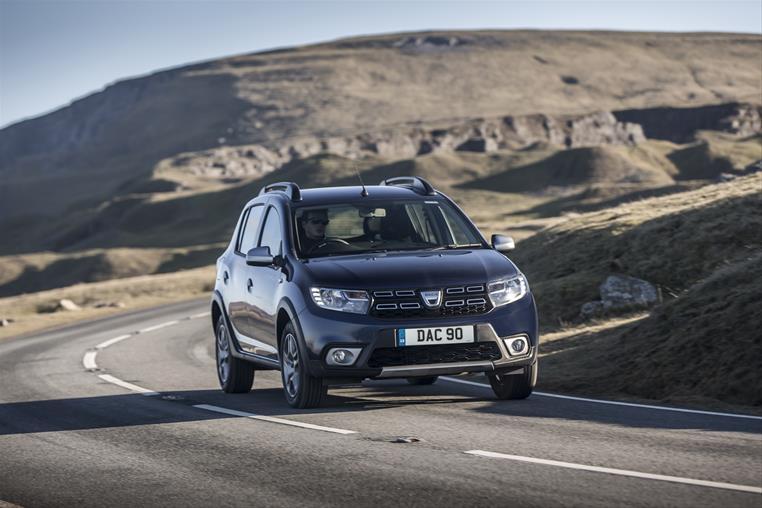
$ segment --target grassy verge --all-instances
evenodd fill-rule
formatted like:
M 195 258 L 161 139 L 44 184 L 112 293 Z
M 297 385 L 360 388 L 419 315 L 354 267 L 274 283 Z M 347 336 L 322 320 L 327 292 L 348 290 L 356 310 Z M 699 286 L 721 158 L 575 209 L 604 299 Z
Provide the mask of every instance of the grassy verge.
M 0 319 L 13 320 L 8 326 L 0 327 L 0 340 L 18 335 L 73 323 L 78 321 L 103 317 L 125 311 L 151 307 L 209 295 L 214 285 L 214 266 L 200 268 L 173 273 L 118 279 L 101 282 L 80 284 L 58 289 L 0 299 Z M 51 311 L 61 299 L 72 300 L 81 310 L 68 311 L 64 310 Z

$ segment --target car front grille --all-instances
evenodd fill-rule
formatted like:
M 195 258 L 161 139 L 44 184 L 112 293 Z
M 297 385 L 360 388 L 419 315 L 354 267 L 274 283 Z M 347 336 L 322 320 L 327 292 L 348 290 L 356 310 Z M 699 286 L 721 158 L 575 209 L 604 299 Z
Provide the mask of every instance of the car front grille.
M 369 367 L 374 368 L 396 366 L 432 364 L 481 361 L 493 361 L 501 358 L 501 352 L 496 342 L 479 342 L 481 343 L 413 346 L 394 348 L 378 348 L 374 350 L 368 362 Z
M 371 309 L 371 315 L 382 318 L 390 318 L 441 317 L 467 315 L 476 315 L 488 312 L 492 307 L 484 284 L 474 284 L 469 285 L 449 287 L 442 289 L 441 305 L 432 308 L 425 305 L 421 292 L 427 290 L 413 289 L 393 289 L 373 291 L 373 305 Z

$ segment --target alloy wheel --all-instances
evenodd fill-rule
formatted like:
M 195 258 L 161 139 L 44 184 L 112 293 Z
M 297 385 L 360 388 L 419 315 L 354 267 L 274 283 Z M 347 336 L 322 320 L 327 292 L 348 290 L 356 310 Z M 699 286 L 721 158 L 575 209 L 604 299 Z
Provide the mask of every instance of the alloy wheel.
M 299 392 L 300 378 L 299 364 L 300 360 L 298 347 L 296 337 L 290 333 L 285 336 L 283 346 L 283 372 L 284 386 L 290 398 L 295 398 Z
M 217 333 L 216 350 L 218 375 L 221 383 L 224 384 L 227 382 L 230 375 L 230 368 L 231 358 L 230 347 L 227 332 L 224 325 L 218 327 Z

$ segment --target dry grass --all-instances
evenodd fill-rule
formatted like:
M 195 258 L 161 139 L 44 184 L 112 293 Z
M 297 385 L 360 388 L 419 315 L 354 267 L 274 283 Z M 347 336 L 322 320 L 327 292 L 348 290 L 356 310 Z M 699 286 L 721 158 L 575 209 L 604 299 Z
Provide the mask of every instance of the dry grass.
M 512 257 L 527 275 L 537 296 L 542 328 L 551 331 L 563 323 L 575 319 L 582 304 L 599 298 L 598 287 L 610 273 L 623 273 L 647 280 L 661 287 L 665 297 L 677 295 L 728 262 L 744 259 L 762 249 L 762 174 L 756 174 L 730 182 L 712 185 L 695 190 L 626 204 L 602 211 L 573 216 L 522 241 Z
M 69 287 L 12 297 L 0 298 L 0 319 L 14 320 L 9 326 L 0 327 L 0 339 L 67 324 L 82 320 L 106 316 L 121 312 L 165 304 L 203 296 L 209 296 L 214 286 L 214 266 L 166 274 L 135 277 L 101 282 L 77 284 Z M 77 311 L 44 312 L 61 299 L 69 299 L 83 308 Z M 97 303 L 118 303 L 124 304 L 123 308 L 111 307 L 94 308 Z
M 227 245 L 222 243 L 187 248 L 159 249 L 131 248 L 95 249 L 69 253 L 44 252 L 21 255 L 0 257 L 0 297 L 23 293 L 27 293 L 76 284 L 123 278 L 159 273 L 165 273 L 211 265 Z
M 762 356 L 762 314 L 758 312 L 758 305 L 762 298 L 762 252 L 719 268 L 712 274 L 648 314 L 612 319 L 602 323 L 574 327 L 544 336 L 542 340 L 542 365 L 541 388 L 590 395 L 646 399 L 685 405 L 726 409 L 743 406 L 762 415 L 762 377 L 759 370 Z

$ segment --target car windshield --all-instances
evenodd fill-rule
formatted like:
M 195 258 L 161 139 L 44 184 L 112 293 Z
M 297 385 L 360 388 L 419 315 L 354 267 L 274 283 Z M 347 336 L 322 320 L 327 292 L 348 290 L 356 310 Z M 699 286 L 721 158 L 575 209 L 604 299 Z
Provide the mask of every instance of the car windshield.
M 299 256 L 305 258 L 349 254 L 406 250 L 477 248 L 484 247 L 483 241 L 473 226 L 449 203 L 443 200 L 419 201 L 366 201 L 360 203 L 327 205 L 297 208 L 294 212 L 295 235 Z

